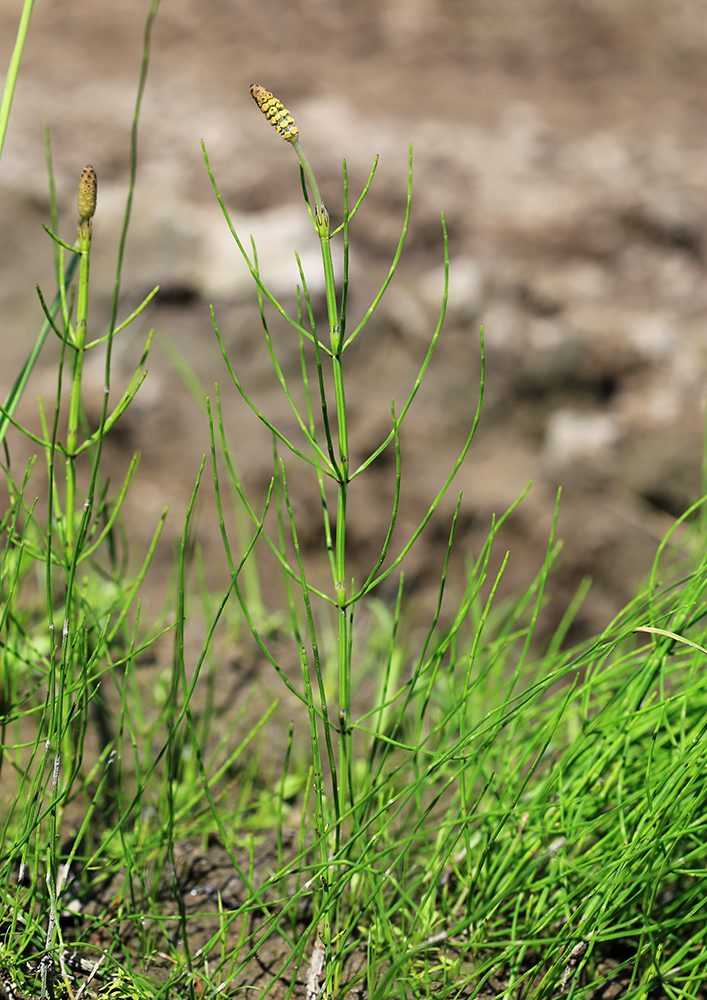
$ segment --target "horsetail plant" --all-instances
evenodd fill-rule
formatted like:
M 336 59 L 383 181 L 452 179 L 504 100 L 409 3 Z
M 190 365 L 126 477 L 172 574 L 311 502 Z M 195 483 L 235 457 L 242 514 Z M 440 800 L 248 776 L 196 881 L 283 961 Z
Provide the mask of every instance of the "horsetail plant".
M 72 547 L 74 540 L 74 500 L 76 481 L 76 450 L 78 442 L 82 374 L 86 340 L 90 257 L 93 225 L 92 220 L 96 210 L 97 190 L 97 177 L 93 165 L 88 165 L 82 170 L 78 193 L 78 210 L 79 214 L 78 233 L 79 276 L 75 327 L 69 329 L 74 352 L 73 373 L 66 443 L 67 494 L 66 499 L 66 510 L 67 546 Z
M 310 185 L 314 201 L 314 211 L 310 210 L 310 217 L 319 238 L 324 273 L 330 349 L 334 384 L 338 443 L 338 455 L 333 454 L 328 433 L 329 453 L 328 474 L 335 478 L 337 485 L 336 527 L 332 561 L 334 590 L 338 614 L 338 630 L 340 759 L 339 765 L 342 775 L 351 773 L 351 747 L 349 631 L 345 553 L 347 496 L 350 479 L 348 428 L 342 357 L 342 317 L 338 306 L 330 239 L 330 225 L 328 212 L 323 204 L 314 173 L 299 141 L 299 130 L 290 114 L 272 94 L 255 83 L 251 88 L 251 93 L 260 108 L 281 136 L 293 146 L 299 159 L 303 173 Z M 339 818 L 346 809 L 350 796 L 345 779 L 339 786 L 340 795 L 338 804 Z M 341 831 L 337 822 L 336 843 L 339 848 Z M 327 548 L 332 554 L 332 539 L 327 537 Z
M 352 681 L 357 655 L 354 633 L 354 609 L 385 579 L 395 572 L 441 502 L 470 447 L 478 422 L 482 390 L 474 422 L 453 469 L 421 522 L 395 556 L 389 558 L 397 520 L 400 491 L 400 427 L 416 395 L 435 348 L 445 316 L 448 284 L 448 245 L 443 214 L 445 280 L 439 316 L 417 378 L 398 414 L 392 404 L 390 433 L 356 469 L 351 466 L 343 354 L 368 323 L 396 271 L 408 229 L 411 204 L 412 162 L 410 153 L 406 209 L 401 234 L 388 274 L 369 308 L 348 337 L 349 225 L 368 193 L 377 167 L 377 158 L 356 204 L 350 208 L 347 167 L 343 164 L 344 202 L 342 223 L 333 229 L 311 166 L 300 143 L 300 130 L 288 110 L 266 88 L 254 83 L 249 92 L 278 134 L 294 148 L 299 160 L 303 192 L 310 220 L 319 240 L 324 281 L 328 334 L 325 340 L 319 333 L 306 276 L 299 261 L 298 311 L 293 316 L 271 292 L 261 278 L 255 244 L 249 254 L 233 226 L 204 150 L 206 166 L 226 220 L 255 281 L 266 342 L 277 376 L 308 447 L 309 455 L 271 422 L 251 400 L 231 364 L 213 314 L 214 327 L 230 375 L 240 394 L 274 436 L 295 458 L 310 465 L 316 474 L 332 587 L 328 594 L 312 585 L 307 576 L 287 484 L 286 466 L 275 450 L 275 476 L 282 505 L 279 539 L 271 537 L 253 512 L 251 516 L 284 569 L 286 580 L 300 591 L 309 641 L 306 649 L 294 604 L 290 597 L 293 637 L 298 644 L 304 682 L 301 698 L 308 705 L 315 799 L 314 831 L 318 876 L 310 881 L 317 894 L 318 932 L 326 951 L 324 995 L 335 996 L 342 963 L 337 959 L 343 889 L 358 882 L 354 873 L 367 852 L 365 832 L 375 820 L 377 794 L 360 791 L 357 776 L 364 743 L 377 745 L 381 771 L 396 742 L 383 739 L 371 719 L 386 720 L 390 712 L 372 711 L 355 721 L 352 717 Z M 388 446 L 395 450 L 395 492 L 387 531 L 379 556 L 361 584 L 357 584 L 347 569 L 347 512 L 350 486 Z M 266 300 L 298 333 L 306 409 L 299 412 L 275 353 L 265 309 Z M 313 603 L 316 599 L 335 610 L 337 686 L 334 692 L 326 682 L 321 649 L 321 621 Z M 331 240 L 343 234 L 342 287 L 337 291 Z M 327 396 L 324 358 L 330 359 L 334 398 L 333 419 Z M 236 585 L 236 591 L 260 647 L 282 674 L 254 625 Z M 332 481 L 336 491 L 335 515 L 330 520 L 326 481 Z M 317 385 L 322 432 L 318 431 L 310 385 Z M 313 346 L 316 379 L 309 379 L 307 342 Z M 391 676 L 387 682 L 391 703 L 399 696 Z M 289 524 L 291 550 L 284 541 L 283 524 Z M 235 486 L 250 511 L 240 482 Z M 290 561 L 289 550 L 295 551 L 295 565 Z
M 41 528 L 38 505 L 25 499 L 33 463 L 29 463 L 22 485 L 15 484 L 9 463 L 6 470 L 12 513 L 2 522 L 6 538 L 0 579 L 4 587 L 0 625 L 4 631 L 3 689 L 10 700 L 28 698 L 30 714 L 38 716 L 37 732 L 26 762 L 17 757 L 18 803 L 25 803 L 21 834 L 6 856 L 26 870 L 30 859 L 44 868 L 50 903 L 44 948 L 48 957 L 62 937 L 58 921 L 67 868 L 58 862 L 65 806 L 83 787 L 87 805 L 76 845 L 88 834 L 94 811 L 110 816 L 116 744 L 111 720 L 101 707 L 100 682 L 115 669 L 115 636 L 127 626 L 131 603 L 145 574 L 164 521 L 163 514 L 145 562 L 131 582 L 119 557 L 116 529 L 127 490 L 138 464 L 136 455 L 115 497 L 102 481 L 101 456 L 105 436 L 132 402 L 145 376 L 144 363 L 152 336 L 128 386 L 109 412 L 110 371 L 107 364 L 103 407 L 96 427 L 90 428 L 82 402 L 85 352 L 108 342 L 134 320 L 157 292 L 155 288 L 128 318 L 108 332 L 90 339 L 88 313 L 91 250 L 97 199 L 97 173 L 91 164 L 83 169 L 78 189 L 77 243 L 69 244 L 45 226 L 58 249 L 59 305 L 49 307 L 39 290 L 47 328 L 53 330 L 62 345 L 54 415 L 49 421 L 40 400 L 41 434 L 21 424 L 13 414 L 20 393 L 11 396 L 11 407 L 2 409 L 3 430 L 12 425 L 44 452 L 47 474 L 46 528 Z M 45 610 L 39 621 L 45 626 L 21 624 L 16 589 L 31 564 L 44 568 Z M 98 760 L 83 768 L 83 745 L 89 715 L 98 720 L 101 743 Z M 63 378 L 65 366 L 70 370 L 68 409 L 62 441 Z M 27 694 L 20 695 L 27 680 L 24 664 L 39 658 L 41 663 Z M 77 288 L 68 284 L 74 269 L 63 261 L 67 252 L 79 263 Z M 26 383 L 44 333 L 22 372 Z M 8 671 L 8 649 L 13 669 Z

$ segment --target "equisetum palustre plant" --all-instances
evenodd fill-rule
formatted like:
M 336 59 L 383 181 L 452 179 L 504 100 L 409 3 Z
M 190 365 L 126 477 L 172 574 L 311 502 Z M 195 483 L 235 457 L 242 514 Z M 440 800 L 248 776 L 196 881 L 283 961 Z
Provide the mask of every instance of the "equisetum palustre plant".
M 323 530 L 333 586 L 329 594 L 310 585 L 300 550 L 283 461 L 276 470 L 276 480 L 291 535 L 290 555 L 281 537 L 267 539 L 278 555 L 288 580 L 298 588 L 306 617 L 302 632 L 293 613 L 293 633 L 300 647 L 303 693 L 309 712 L 313 768 L 317 877 L 311 881 L 319 896 L 320 935 L 326 952 L 327 996 L 335 992 L 334 942 L 337 934 L 336 913 L 345 886 L 355 877 L 346 872 L 367 850 L 365 833 L 380 806 L 367 783 L 365 795 L 360 795 L 355 773 L 367 754 L 376 761 L 376 774 L 382 776 L 396 741 L 384 735 L 384 718 L 393 731 L 418 693 L 415 680 L 406 689 L 397 689 L 391 674 L 380 692 L 376 709 L 357 721 L 352 718 L 352 684 L 355 680 L 357 657 L 354 626 L 355 608 L 397 569 L 437 508 L 469 450 L 478 422 L 482 391 L 471 430 L 448 477 L 421 522 L 395 553 L 391 553 L 400 498 L 401 464 L 399 432 L 432 357 L 445 315 L 448 285 L 447 235 L 443 216 L 445 279 L 439 316 L 417 378 L 400 410 L 391 404 L 391 429 L 384 441 L 356 467 L 352 469 L 345 383 L 344 355 L 355 339 L 363 333 L 395 272 L 407 233 L 411 200 L 412 163 L 410 158 L 406 212 L 397 251 L 381 288 L 361 320 L 350 330 L 348 310 L 349 226 L 366 197 L 376 169 L 377 158 L 355 206 L 349 207 L 347 169 L 344 161 L 344 202 L 342 223 L 333 227 L 311 166 L 302 147 L 294 119 L 273 94 L 254 83 L 250 95 L 281 137 L 293 147 L 299 160 L 303 191 L 309 216 L 320 243 L 326 302 L 327 329 L 324 337 L 320 331 L 301 263 L 298 313 L 292 316 L 267 288 L 260 274 L 255 243 L 250 254 L 239 238 L 219 192 L 204 148 L 207 167 L 224 215 L 257 286 L 265 338 L 277 376 L 292 409 L 306 448 L 285 436 L 251 400 L 229 360 L 214 316 L 214 325 L 229 372 L 240 393 L 272 433 L 274 439 L 299 460 L 308 463 L 317 479 Z M 386 534 L 378 558 L 362 582 L 355 582 L 347 568 L 347 508 L 351 483 L 387 448 L 394 448 L 396 463 L 395 493 Z M 294 329 L 299 338 L 306 406 L 304 413 L 296 405 L 275 354 L 265 310 L 268 301 Z M 321 659 L 320 618 L 312 603 L 314 599 L 336 611 L 337 690 L 327 688 Z M 332 239 L 343 236 L 342 282 L 338 290 L 332 256 Z M 329 406 L 326 362 L 329 366 L 335 406 Z M 334 483 L 336 497 L 333 517 L 327 483 Z M 253 625 L 257 641 L 276 667 L 264 640 Z M 252 514 L 260 532 L 267 535 L 262 519 Z M 306 373 L 311 363 L 317 373 L 311 380 Z M 317 408 L 322 419 L 318 425 L 313 415 Z
M 116 321 L 118 281 L 108 332 L 91 338 L 88 320 L 88 299 L 93 220 L 97 204 L 97 175 L 90 164 L 81 173 L 78 190 L 78 223 L 76 244 L 65 243 L 50 227 L 44 227 L 55 243 L 58 292 L 51 306 L 37 289 L 46 320 L 35 345 L 1 409 L 0 442 L 12 424 L 39 447 L 46 461 L 47 508 L 24 498 L 35 461 L 30 459 L 22 482 L 15 481 L 10 463 L 4 470 L 11 500 L 4 524 L 7 542 L 2 554 L 3 600 L 0 625 L 5 634 L 2 687 L 4 697 L 31 706 L 3 719 L 3 727 L 21 724 L 25 715 L 36 720 L 36 735 L 29 744 L 17 739 L 17 796 L 3 822 L 8 829 L 19 811 L 20 834 L 7 855 L 6 871 L 17 865 L 19 886 L 29 883 L 38 869 L 44 868 L 50 907 L 46 928 L 45 961 L 41 967 L 43 991 L 51 990 L 49 971 L 61 934 L 58 919 L 70 863 L 97 815 L 104 823 L 110 815 L 108 787 L 115 778 L 116 747 L 111 723 L 97 699 L 102 678 L 121 668 L 114 654 L 129 623 L 130 606 L 142 582 L 164 522 L 161 517 L 145 562 L 130 581 L 114 537 L 124 500 L 138 462 L 135 456 L 117 493 L 111 496 L 102 478 L 101 458 L 104 438 L 130 405 L 147 373 L 140 366 L 111 410 L 111 345 L 114 337 L 131 324 L 158 291 L 156 287 L 122 323 Z M 53 331 L 61 342 L 55 410 L 50 420 L 40 401 L 40 434 L 16 420 L 16 409 L 48 332 Z M 82 401 L 85 354 L 103 345 L 106 355 L 103 401 L 95 426 L 90 428 Z M 25 625 L 21 588 L 32 565 L 44 567 L 45 616 L 41 637 L 35 637 L 33 615 Z M 87 788 L 94 785 L 67 861 L 60 865 L 58 854 L 65 809 L 80 788 Z M 89 718 L 102 716 L 106 726 L 101 753 L 87 773 L 83 773 L 83 742 Z M 70 373 L 68 408 L 62 441 L 63 384 L 66 367 Z M 152 337 L 150 332 L 139 366 L 145 362 Z M 69 284 L 78 261 L 77 290 Z M 29 940 L 34 929 L 31 923 L 24 928 Z M 28 760 L 23 759 L 24 746 L 32 748 Z

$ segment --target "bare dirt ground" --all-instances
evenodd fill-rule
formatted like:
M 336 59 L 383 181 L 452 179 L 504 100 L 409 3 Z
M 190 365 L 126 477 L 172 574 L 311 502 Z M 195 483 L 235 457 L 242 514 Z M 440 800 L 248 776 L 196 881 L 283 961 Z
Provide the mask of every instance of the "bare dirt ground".
M 220 380 L 241 468 L 256 496 L 269 478 L 269 439 L 236 402 L 217 349 L 207 308 L 213 302 L 234 363 L 272 419 L 289 420 L 264 358 L 253 290 L 217 209 L 200 153 L 204 138 L 225 198 L 244 234 L 257 233 L 263 267 L 276 292 L 292 302 L 295 247 L 312 260 L 312 238 L 302 211 L 295 157 L 260 117 L 247 91 L 254 80 L 274 91 L 295 114 L 333 218 L 341 215 L 341 160 L 348 160 L 354 190 L 360 188 L 375 154 L 382 160 L 368 203 L 352 232 L 353 310 L 359 312 L 387 270 L 402 219 L 409 142 L 414 148 L 414 205 L 408 247 L 398 279 L 351 361 L 348 384 L 355 449 L 362 455 L 387 432 L 390 396 L 400 400 L 411 383 L 434 325 L 441 280 L 441 209 L 449 226 L 452 263 L 449 317 L 435 362 L 404 439 L 404 523 L 414 523 L 451 467 L 477 403 L 479 325 L 484 324 L 488 358 L 486 404 L 479 433 L 463 474 L 462 550 L 474 553 L 491 523 L 533 478 L 534 485 L 503 539 L 512 552 L 509 587 L 528 581 L 542 560 L 558 485 L 565 489 L 558 531 L 566 543 L 554 594 L 558 612 L 586 573 L 595 580 L 578 631 L 603 628 L 646 572 L 663 531 L 700 491 L 705 317 L 706 140 L 704 126 L 707 29 L 697 0 L 361 0 L 353 5 L 339 0 L 163 0 L 153 36 L 153 53 L 141 127 L 138 191 L 123 286 L 123 315 L 157 282 L 164 290 L 137 330 L 128 332 L 118 350 L 118 365 L 127 375 L 149 324 L 176 343 L 207 387 Z M 42 318 L 32 285 L 52 289 L 51 248 L 40 224 L 48 221 L 42 126 L 51 130 L 64 236 L 72 239 L 76 182 L 82 165 L 92 161 L 99 174 L 99 208 L 95 223 L 92 314 L 98 332 L 105 324 L 128 169 L 128 139 L 147 7 L 145 0 L 46 1 L 35 10 L 0 174 L 1 392 L 6 392 Z M 147 538 L 165 502 L 176 534 L 207 438 L 204 420 L 158 345 L 153 353 L 148 380 L 111 447 L 117 465 L 137 448 L 142 465 L 131 503 L 138 533 Z M 386 522 L 393 467 L 375 468 L 359 507 L 351 508 L 352 545 L 362 567 L 373 557 Z M 449 520 L 442 519 L 413 555 L 409 578 L 423 589 L 438 573 Z M 0 57 L 7 64 L 19 4 L 0 0 Z M 29 395 L 52 392 L 51 349 Z M 303 536 L 316 549 L 321 532 L 302 502 Z M 296 356 L 285 335 L 281 342 L 287 371 L 294 371 Z M 101 362 L 87 366 L 100 398 Z M 202 542 L 210 550 L 211 530 L 202 522 Z

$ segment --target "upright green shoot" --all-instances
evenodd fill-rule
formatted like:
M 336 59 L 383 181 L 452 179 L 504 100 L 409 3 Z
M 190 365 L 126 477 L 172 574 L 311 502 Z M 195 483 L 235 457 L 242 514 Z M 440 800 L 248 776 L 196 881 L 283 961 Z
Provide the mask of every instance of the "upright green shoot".
M 307 463 L 315 471 L 322 511 L 322 522 L 331 568 L 330 594 L 311 585 L 297 539 L 297 529 L 287 490 L 284 465 L 276 463 L 276 480 L 281 484 L 297 566 L 290 564 L 287 546 L 270 540 L 265 527 L 263 537 L 278 555 L 289 582 L 299 589 L 305 612 L 309 651 L 300 650 L 305 700 L 308 704 L 315 787 L 315 841 L 318 849 L 320 933 L 326 950 L 326 992 L 333 995 L 340 972 L 336 959 L 336 938 L 343 930 L 340 902 L 345 884 L 358 882 L 355 873 L 367 853 L 362 838 L 379 794 L 366 782 L 361 785 L 357 745 L 368 737 L 367 712 L 356 722 L 353 716 L 353 677 L 359 655 L 355 630 L 355 609 L 399 566 L 445 496 L 473 440 L 478 420 L 478 412 L 456 463 L 423 519 L 391 562 L 388 554 L 395 535 L 400 489 L 400 430 L 431 360 L 446 311 L 448 260 L 446 230 L 442 219 L 445 265 L 445 286 L 439 318 L 418 377 L 400 411 L 392 403 L 390 435 L 353 471 L 350 466 L 350 445 L 344 362 L 345 352 L 371 318 L 396 271 L 408 229 L 411 203 L 412 164 L 410 160 L 405 217 L 394 259 L 378 294 L 350 335 L 346 338 L 350 222 L 359 210 L 370 187 L 376 165 L 352 209 L 349 205 L 348 175 L 344 163 L 344 219 L 334 231 L 313 170 L 301 144 L 297 124 L 276 97 L 259 85 L 251 86 L 251 95 L 276 130 L 294 148 L 299 161 L 306 207 L 320 244 L 328 332 L 325 340 L 318 333 L 308 283 L 298 258 L 300 280 L 297 315 L 290 314 L 262 282 L 256 247 L 249 254 L 230 221 L 205 153 L 210 176 L 228 224 L 256 283 L 267 347 L 276 373 L 312 455 L 308 455 L 252 403 L 229 359 L 214 319 L 214 325 L 228 369 L 238 391 L 272 433 L 297 458 Z M 396 455 L 396 486 L 389 526 L 379 558 L 358 587 L 349 572 L 347 558 L 347 518 L 350 482 L 365 471 L 386 447 L 393 447 Z M 277 359 L 264 310 L 267 301 L 298 331 L 306 413 L 299 413 Z M 311 603 L 316 597 L 335 610 L 336 690 L 327 682 L 321 656 L 323 621 Z M 337 289 L 331 239 L 343 232 L 343 285 L 340 293 Z M 328 751 L 329 793 L 325 795 L 319 728 Z M 319 442 L 310 385 L 316 385 L 324 443 Z M 329 359 L 334 406 L 329 407 L 323 359 Z M 333 481 L 337 500 L 330 519 L 326 482 Z M 314 345 L 315 378 L 308 375 L 307 341 Z M 389 681 L 383 697 L 392 704 L 401 696 Z M 380 705 L 372 711 L 380 719 L 391 714 Z M 293 635 L 299 643 L 300 627 L 294 618 Z M 315 672 L 316 685 L 310 680 L 310 670 Z M 336 740 L 337 754 L 333 754 L 332 737 Z M 337 705 L 335 720 L 329 712 Z

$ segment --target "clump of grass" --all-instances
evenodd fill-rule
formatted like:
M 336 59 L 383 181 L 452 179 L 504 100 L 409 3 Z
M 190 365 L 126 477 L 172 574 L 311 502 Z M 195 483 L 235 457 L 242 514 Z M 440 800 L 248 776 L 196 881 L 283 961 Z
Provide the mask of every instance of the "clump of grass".
M 100 240 L 100 209 L 92 167 L 81 180 L 77 242 L 62 241 L 56 206 L 51 210 L 58 290 L 33 350 L 0 414 L 7 496 L 0 522 L 0 766 L 3 838 L 0 859 L 0 969 L 7 992 L 144 997 L 236 995 L 249 988 L 274 997 L 593 997 L 609 986 L 623 997 L 701 997 L 707 927 L 702 888 L 707 862 L 705 839 L 705 546 L 697 505 L 675 524 L 641 593 L 600 636 L 574 649 L 564 644 L 581 592 L 545 646 L 533 640 L 558 547 L 552 530 L 544 562 L 528 591 L 500 604 L 496 597 L 505 564 L 490 578 L 491 554 L 507 511 L 494 522 L 451 608 L 446 579 L 462 497 L 451 519 L 436 606 L 414 634 L 405 628 L 404 559 L 439 508 L 474 440 L 484 389 L 483 349 L 477 413 L 459 455 L 421 522 L 403 538 L 397 521 L 403 479 L 401 431 L 434 355 L 446 310 L 448 257 L 443 215 L 445 285 L 436 326 L 406 399 L 391 405 L 390 432 L 356 463 L 347 397 L 347 350 L 365 337 L 403 252 L 412 202 L 412 158 L 400 238 L 380 290 L 360 317 L 352 318 L 349 301 L 349 244 L 377 167 L 352 205 L 345 163 L 341 208 L 327 211 L 292 115 L 265 89 L 254 84 L 252 96 L 298 157 L 305 207 L 320 243 L 326 296 L 323 322 L 302 267 L 293 311 L 271 293 L 261 275 L 256 244 L 245 245 L 234 228 L 204 150 L 206 164 L 225 219 L 254 279 L 266 351 L 293 416 L 296 434 L 278 426 L 254 402 L 211 313 L 230 385 L 204 402 L 210 434 L 210 474 L 228 581 L 220 593 L 209 584 L 192 537 L 195 503 L 205 484 L 206 457 L 197 473 L 175 561 L 174 603 L 158 623 L 141 621 L 139 595 L 164 519 L 136 565 L 126 554 L 121 511 L 138 459 L 116 489 L 105 476 L 103 440 L 140 391 L 151 334 L 126 391 L 111 403 L 112 341 L 150 302 L 119 322 L 120 249 L 115 298 L 104 330 L 90 330 L 87 317 L 94 210 Z M 395 457 L 393 501 L 379 555 L 358 580 L 351 571 L 346 530 L 357 483 L 386 449 Z M 222 409 L 231 390 L 245 399 L 272 437 L 273 473 L 266 495 L 252 500 L 239 474 Z M 40 408 L 39 431 L 17 423 L 17 406 L 49 332 L 61 345 L 54 410 Z M 294 464 L 310 472 L 319 504 L 327 577 L 304 554 L 291 486 Z M 249 698 L 224 713 L 223 651 L 234 635 L 250 636 L 260 662 Z M 105 349 L 105 400 L 96 427 L 82 409 L 83 355 Z M 272 317 L 284 320 L 299 349 L 299 386 L 291 384 L 279 357 Z M 264 555 L 275 561 L 281 577 L 279 614 L 265 612 L 258 578 Z M 149 14 L 133 132 L 132 173 L 124 227 L 127 233 L 136 165 L 137 128 L 156 2 Z M 18 473 L 11 462 L 11 427 L 35 444 L 38 457 Z M 201 618 L 199 649 L 187 648 L 187 615 Z M 286 700 L 286 715 L 269 695 L 271 674 Z M 9 111 L 10 73 L 0 113 L 0 137 Z M 397 577 L 397 597 L 391 604 L 377 595 Z M 341 284 L 335 280 L 334 252 L 341 253 Z

